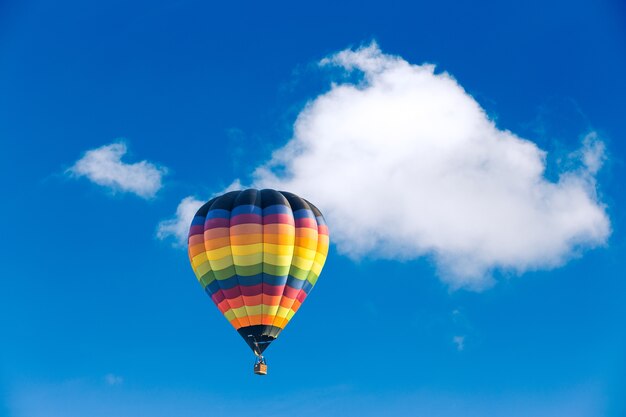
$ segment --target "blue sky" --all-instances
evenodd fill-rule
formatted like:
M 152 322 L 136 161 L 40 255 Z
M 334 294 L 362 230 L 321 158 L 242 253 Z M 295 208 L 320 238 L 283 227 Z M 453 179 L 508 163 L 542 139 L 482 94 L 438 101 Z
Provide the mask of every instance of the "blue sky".
M 184 0 L 157 7 L 151 2 L 5 2 L 0 5 L 0 231 L 0 275 L 5 289 L 0 294 L 0 416 L 247 416 L 252 406 L 275 415 L 358 415 L 622 417 L 626 412 L 626 325 L 624 211 L 626 79 L 626 9 L 619 1 L 528 2 L 506 5 L 501 2 L 317 2 L 313 5 L 239 3 L 214 5 Z M 183 198 L 206 199 L 238 180 L 243 184 L 289 186 L 327 213 L 333 245 L 318 285 L 289 326 L 267 352 L 271 375 L 261 379 L 251 373 L 253 355 L 196 283 L 184 250 L 176 246 L 176 211 Z M 478 145 L 453 148 L 463 181 L 475 174 L 476 199 L 464 200 L 460 182 L 440 195 L 428 168 L 418 176 L 400 156 L 417 157 L 425 148 L 401 148 L 399 137 L 410 137 L 415 126 L 386 125 L 385 108 L 407 89 L 406 103 L 432 111 L 424 146 L 446 144 L 457 137 L 478 139 Z M 364 218 L 349 219 L 341 190 L 364 185 L 358 178 L 374 171 L 407 194 L 393 198 L 395 215 L 411 227 L 381 225 L 386 208 L 368 203 Z M 349 157 L 337 143 L 350 135 L 350 149 L 373 157 L 368 169 L 349 159 L 346 172 L 319 168 L 336 155 Z M 470 209 L 470 200 L 480 207 L 512 204 L 505 220 L 528 227 L 494 227 Z M 408 216 L 413 201 L 405 195 L 426 195 L 438 214 L 455 202 L 453 217 Z M 117 143 L 127 151 L 81 171 L 77 162 L 89 152 Z M 334 114 L 380 122 L 374 129 L 338 131 L 329 122 Z M 461 100 L 454 121 L 469 120 L 453 135 L 437 117 L 452 100 Z M 275 153 L 289 143 L 304 147 L 302 154 Z M 294 173 L 307 164 L 321 172 L 319 176 Z M 310 144 L 328 145 L 331 153 L 309 152 Z M 452 154 L 443 152 L 442 159 L 428 157 L 436 170 Z M 426 87 L 406 88 L 421 73 Z M 371 186 L 372 195 L 385 197 L 383 185 Z M 517 171 L 508 171 L 513 161 L 523 161 Z

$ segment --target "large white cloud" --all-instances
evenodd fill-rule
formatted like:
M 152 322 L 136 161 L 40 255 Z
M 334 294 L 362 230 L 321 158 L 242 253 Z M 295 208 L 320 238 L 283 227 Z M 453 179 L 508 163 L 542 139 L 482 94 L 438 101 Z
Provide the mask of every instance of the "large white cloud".
M 382 53 L 376 44 L 354 50 L 345 50 L 323 60 L 322 65 L 336 66 L 347 72 L 358 71 L 363 75 L 361 81 L 333 84 L 330 90 L 308 103 L 295 121 L 293 137 L 286 146 L 274 153 L 273 158 L 254 172 L 254 186 L 290 190 L 314 202 L 325 214 L 331 228 L 332 239 L 340 252 L 355 258 L 413 259 L 425 255 L 433 257 L 442 278 L 454 288 L 462 287 L 480 289 L 492 284 L 492 270 L 521 272 L 559 266 L 583 249 L 605 244 L 610 233 L 610 223 L 603 204 L 598 200 L 594 176 L 604 160 L 604 146 L 592 132 L 587 136 L 581 149 L 571 154 L 578 160 L 552 182 L 544 176 L 546 153 L 530 141 L 498 128 L 476 101 L 447 73 L 435 73 L 432 65 L 413 65 L 400 58 Z
M 76 177 L 86 177 L 91 181 L 114 191 L 131 192 L 143 198 L 152 198 L 162 188 L 162 177 L 166 173 L 166 169 L 144 160 L 139 162 L 130 164 L 122 161 L 122 157 L 127 153 L 127 146 L 122 142 L 118 142 L 87 151 L 84 156 L 75 163 L 67 172 Z

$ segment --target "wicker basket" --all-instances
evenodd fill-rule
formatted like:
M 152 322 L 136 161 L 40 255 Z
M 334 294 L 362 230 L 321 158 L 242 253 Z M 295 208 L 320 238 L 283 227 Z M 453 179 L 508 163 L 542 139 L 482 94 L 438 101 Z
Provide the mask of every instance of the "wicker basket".
M 258 375 L 266 375 L 267 373 L 267 365 L 263 363 L 256 363 L 254 367 L 254 373 Z

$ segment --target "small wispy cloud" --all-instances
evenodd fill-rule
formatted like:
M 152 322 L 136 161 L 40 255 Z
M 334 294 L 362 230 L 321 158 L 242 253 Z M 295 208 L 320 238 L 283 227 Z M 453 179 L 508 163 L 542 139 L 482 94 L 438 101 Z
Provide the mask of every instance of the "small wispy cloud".
M 454 336 L 452 340 L 454 344 L 456 347 L 457 351 L 463 351 L 465 347 L 465 336 L 457 335 L 458 336 Z
M 121 160 L 127 152 L 127 145 L 123 142 L 117 142 L 90 150 L 70 168 L 65 172 L 74 177 L 85 177 L 94 183 L 107 188 L 115 192 L 129 192 L 146 199 L 154 197 L 162 187 L 162 178 L 168 170 L 145 160 L 134 163 L 126 163 Z
M 196 212 L 206 201 L 199 200 L 193 196 L 187 196 L 181 200 L 177 207 L 175 217 L 160 221 L 157 227 L 156 237 L 160 240 L 164 240 L 172 238 L 175 247 L 183 247 L 187 244 L 187 240 L 190 224 Z M 220 192 L 214 193 L 212 197 L 231 191 L 243 189 L 243 187 L 239 180 L 235 180 L 230 185 Z
M 184 246 L 187 242 L 187 238 L 191 222 L 196 212 L 205 202 L 197 199 L 191 195 L 183 199 L 179 204 L 176 210 L 176 214 L 173 218 L 161 221 L 157 227 L 157 239 L 164 240 L 172 236 L 175 246 Z
M 121 376 L 110 373 L 106 375 L 105 375 L 104 379 L 107 384 L 111 386 L 120 385 L 124 382 L 124 380 Z

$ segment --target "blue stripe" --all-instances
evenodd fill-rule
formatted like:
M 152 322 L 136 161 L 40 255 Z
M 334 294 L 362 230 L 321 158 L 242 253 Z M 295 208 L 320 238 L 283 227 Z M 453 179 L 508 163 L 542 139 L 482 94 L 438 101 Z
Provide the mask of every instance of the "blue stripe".
M 219 218 L 224 218 L 229 219 L 230 217 L 230 211 L 222 209 L 213 209 L 215 210 L 210 210 L 207 215 L 206 220 L 210 219 Z
M 195 216 L 192 221 L 191 226 L 200 225 L 204 225 L 205 221 L 205 217 L 201 216 Z
M 314 214 L 311 210 L 307 209 L 301 209 L 293 212 L 294 217 L 295 219 L 306 218 L 315 218 Z
M 240 285 L 245 286 L 251 286 L 261 284 L 263 281 L 263 275 L 261 274 L 256 274 L 258 275 L 248 276 L 239 276 L 239 281 Z
M 212 295 L 218 291 L 219 291 L 220 287 L 218 282 L 216 281 L 218 280 L 215 280 L 213 281 L 205 287 L 205 291 L 210 295 Z
M 301 289 L 306 281 L 307 280 L 301 280 L 289 275 L 286 285 L 287 285 L 295 289 Z
M 221 281 L 215 280 L 213 281 L 205 287 L 205 290 L 210 296 L 221 289 L 229 289 L 238 285 L 245 286 L 252 286 L 264 283 L 269 285 L 280 286 L 287 284 L 294 288 L 299 289 L 303 287 L 308 281 L 299 280 L 291 276 L 274 276 L 270 274 L 259 274 L 252 276 L 237 276 L 237 275 Z
M 317 216 L 316 218 L 318 225 L 327 225 L 325 220 L 323 216 Z
M 269 206 L 263 209 L 263 215 L 278 214 L 291 214 L 291 209 L 285 205 L 279 204 L 275 205 Z
M 266 284 L 274 286 L 282 286 L 286 284 L 288 280 L 288 276 L 276 276 L 269 274 L 264 274 L 263 281 Z
M 260 207 L 253 205 L 239 205 L 232 210 L 232 216 L 238 215 L 241 214 L 253 214 L 262 215 L 262 210 Z
M 306 280 L 303 286 L 302 290 L 307 294 L 308 294 L 313 287 L 313 285 L 307 280 Z
M 239 285 L 238 279 L 237 275 L 235 275 L 231 277 L 226 279 L 219 282 L 219 286 L 223 289 L 229 289 Z

